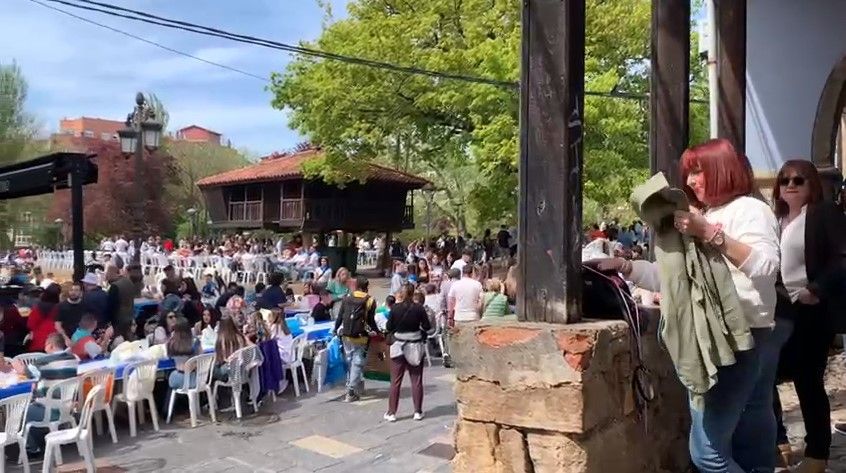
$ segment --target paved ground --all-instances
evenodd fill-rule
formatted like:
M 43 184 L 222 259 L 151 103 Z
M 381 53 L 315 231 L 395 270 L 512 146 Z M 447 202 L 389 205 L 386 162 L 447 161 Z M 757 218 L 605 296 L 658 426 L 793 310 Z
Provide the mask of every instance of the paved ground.
M 112 445 L 107 436 L 98 436 L 95 443 L 98 471 L 102 473 L 117 472 L 232 472 L 345 472 L 365 469 L 369 472 L 451 472 L 448 460 L 452 454 L 452 425 L 455 415 L 452 372 L 436 366 L 425 371 L 425 420 L 413 422 L 409 389 L 403 389 L 398 422 L 389 424 L 381 420 L 387 404 L 387 382 L 368 381 L 362 401 L 350 404 L 341 403 L 343 391 L 337 388 L 318 394 L 313 392 L 296 399 L 289 391 L 284 398 L 262 405 L 258 414 L 250 414 L 238 422 L 231 412 L 219 413 L 218 423 L 213 425 L 205 414 L 201 419 L 205 422 L 192 430 L 185 414 L 155 434 L 148 420 L 134 440 L 129 437 L 125 421 L 118 420 L 118 444 Z M 65 464 L 59 471 L 85 471 L 73 448 L 65 448 Z M 33 471 L 40 471 L 41 462 L 32 464 Z M 21 471 L 19 467 L 8 471 Z

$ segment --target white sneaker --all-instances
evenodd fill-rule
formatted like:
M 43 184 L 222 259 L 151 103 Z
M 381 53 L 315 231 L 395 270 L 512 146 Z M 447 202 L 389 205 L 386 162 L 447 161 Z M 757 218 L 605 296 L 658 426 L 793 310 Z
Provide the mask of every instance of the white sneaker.
M 396 416 L 392 414 L 385 413 L 383 417 L 384 420 L 388 422 L 396 422 Z
M 424 418 L 424 414 L 421 412 L 415 412 L 413 416 L 413 420 L 418 421 L 422 420 Z

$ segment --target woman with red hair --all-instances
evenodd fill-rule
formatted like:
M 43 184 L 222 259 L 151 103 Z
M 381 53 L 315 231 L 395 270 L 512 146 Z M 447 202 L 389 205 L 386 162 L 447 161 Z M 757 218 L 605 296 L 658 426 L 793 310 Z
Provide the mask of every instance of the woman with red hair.
M 836 331 L 843 330 L 844 278 L 846 271 L 846 217 L 834 202 L 824 202 L 820 175 L 813 164 L 806 160 L 791 160 L 786 162 L 778 173 L 773 193 L 775 212 L 781 227 L 781 283 L 778 287 L 775 336 L 789 339 L 781 353 L 780 367 L 783 374 L 793 381 L 798 396 L 806 434 L 804 459 L 798 471 L 804 473 L 825 473 L 832 439 L 830 406 L 824 383 L 829 350 Z M 791 448 L 783 423 L 777 389 L 775 390 L 775 405 L 778 424 L 778 444 L 784 466 L 790 466 Z
M 775 451 L 776 426 L 772 408 L 772 389 L 776 370 L 767 366 L 776 366 L 780 345 L 772 337 L 776 301 L 775 284 L 779 268 L 778 224 L 773 212 L 765 202 L 753 196 L 755 191 L 751 169 L 745 157 L 739 154 L 727 140 L 717 138 L 686 150 L 681 157 L 681 169 L 686 192 L 692 205 L 690 211 L 675 211 L 674 226 L 679 232 L 715 249 L 723 255 L 739 298 L 740 306 L 755 343 L 754 349 L 734 352 L 736 361 L 733 365 L 717 367 L 717 383 L 707 391 L 701 404 L 691 404 L 690 454 L 693 462 L 701 473 L 773 472 L 775 465 Z M 627 279 L 648 290 L 660 290 L 657 264 L 648 262 L 616 259 L 602 262 L 599 268 L 620 270 Z

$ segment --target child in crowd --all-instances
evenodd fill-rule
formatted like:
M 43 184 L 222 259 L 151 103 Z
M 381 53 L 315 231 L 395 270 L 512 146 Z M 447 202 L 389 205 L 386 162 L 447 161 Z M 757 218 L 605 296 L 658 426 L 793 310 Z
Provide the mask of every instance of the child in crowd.
M 90 313 L 85 313 L 81 318 L 78 327 L 73 334 L 69 341 L 72 353 L 82 360 L 87 359 L 94 359 L 106 352 L 113 335 L 113 328 L 110 326 L 105 329 L 99 337 L 95 338 L 95 332 L 98 322 L 96 316 Z
M 269 339 L 276 340 L 281 360 L 283 364 L 289 364 L 292 358 L 291 347 L 293 341 L 293 337 L 284 317 L 284 312 L 279 309 L 272 309 L 269 324 Z
M 250 342 L 255 344 L 260 343 L 268 339 L 269 332 L 262 315 L 261 311 L 255 311 L 251 316 L 249 322 L 244 326 L 243 331 L 244 334 Z
M 236 351 L 249 345 L 249 341 L 237 327 L 232 319 L 228 317 L 222 317 L 219 323 L 219 327 L 218 334 L 215 346 L 215 362 L 214 379 L 221 381 L 228 381 L 228 363 L 229 359 Z

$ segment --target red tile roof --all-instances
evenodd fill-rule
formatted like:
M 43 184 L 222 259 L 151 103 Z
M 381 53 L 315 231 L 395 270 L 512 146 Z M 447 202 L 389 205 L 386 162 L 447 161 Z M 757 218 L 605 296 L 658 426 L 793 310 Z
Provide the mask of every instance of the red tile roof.
M 272 155 L 253 165 L 207 177 L 198 181 L 197 185 L 201 187 L 211 187 L 227 185 L 293 179 L 303 177 L 302 166 L 306 161 L 321 157 L 321 151 L 317 149 L 310 149 L 288 155 L 278 156 Z M 366 180 L 370 180 L 403 184 L 411 188 L 419 188 L 430 182 L 425 179 L 397 170 L 374 164 L 368 164 Z
M 196 125 L 192 124 L 192 125 L 187 126 L 177 130 L 177 133 L 192 129 L 201 130 L 214 135 L 218 136 L 222 136 L 222 134 L 206 128 Z

